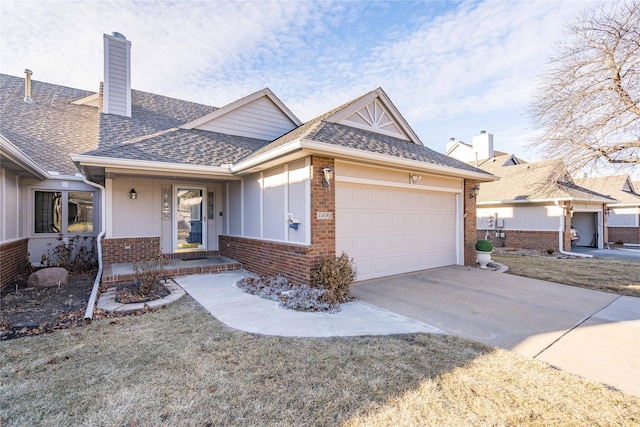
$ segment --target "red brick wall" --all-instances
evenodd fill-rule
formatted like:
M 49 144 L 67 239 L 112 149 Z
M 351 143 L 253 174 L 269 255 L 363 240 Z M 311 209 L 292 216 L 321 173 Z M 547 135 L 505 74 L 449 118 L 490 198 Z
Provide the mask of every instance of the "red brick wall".
M 310 212 L 311 220 L 311 246 L 296 244 L 267 241 L 258 239 L 227 236 L 220 236 L 220 254 L 241 262 L 247 270 L 257 274 L 270 276 L 281 274 L 294 283 L 300 283 L 311 284 L 311 270 L 322 257 L 335 256 L 335 179 L 331 181 L 328 187 L 322 187 L 323 169 L 327 167 L 335 168 L 334 158 L 311 156 L 311 208 Z M 333 215 L 331 219 L 317 219 L 317 212 L 329 212 Z
M 613 243 L 620 241 L 624 243 L 631 243 L 640 244 L 640 227 L 608 227 L 608 242 Z
M 132 263 L 138 261 L 150 259 L 156 252 L 160 250 L 160 237 L 133 237 L 129 238 L 111 238 L 102 240 L 102 246 L 103 264 L 128 263 Z
M 475 244 L 478 239 L 476 235 L 476 198 L 471 198 L 472 189 L 479 184 L 474 180 L 464 180 L 464 192 L 463 196 L 464 202 L 464 265 L 471 266 L 476 266 L 476 261 Z
M 270 276 L 283 275 L 291 282 L 297 284 L 309 284 L 311 271 L 313 264 L 311 254 L 313 248 L 296 244 L 282 243 L 250 238 L 220 235 L 219 241 L 220 254 L 242 263 L 244 268 L 258 275 Z
M 534 249 L 544 251 L 551 249 L 558 252 L 559 238 L 557 231 L 535 231 L 513 230 L 504 230 L 505 237 L 503 245 L 495 236 L 496 231 L 489 231 L 489 239 L 494 245 L 494 247 L 502 247 L 524 249 Z M 477 230 L 477 240 L 484 239 L 486 230 Z M 570 251 L 570 246 L 563 248 Z
M 314 262 L 318 262 L 320 258 L 330 256 L 335 256 L 336 246 L 335 247 L 336 228 L 335 215 L 336 217 L 335 202 L 335 179 L 331 180 L 329 187 L 322 187 L 323 169 L 327 167 L 335 168 L 334 159 L 332 158 L 313 156 L 311 160 L 312 167 L 311 176 L 311 241 L 313 249 L 311 254 Z M 332 219 L 317 219 L 317 212 L 328 212 L 332 213 Z
M 21 239 L 7 243 L 0 244 L 0 288 L 3 288 L 18 279 L 18 278 L 27 265 L 28 249 L 28 239 Z

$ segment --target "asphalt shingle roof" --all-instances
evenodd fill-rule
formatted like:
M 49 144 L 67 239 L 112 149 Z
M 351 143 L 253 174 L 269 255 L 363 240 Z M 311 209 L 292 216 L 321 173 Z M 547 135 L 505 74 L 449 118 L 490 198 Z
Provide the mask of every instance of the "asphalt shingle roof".
M 89 152 L 84 154 L 93 156 L 148 161 L 209 166 L 217 166 L 234 163 L 265 143 L 264 140 L 255 139 L 199 130 L 188 130 L 173 128 L 166 132 L 146 138 L 141 138 L 125 143 L 117 144 Z
M 576 184 L 589 189 L 616 199 L 621 204 L 630 204 L 640 206 L 640 194 L 630 192 L 623 190 L 626 183 L 629 178 L 628 175 L 615 175 L 617 176 L 600 177 L 584 178 L 575 180 Z M 638 191 L 637 187 L 632 183 L 635 191 Z
M 478 202 L 521 201 L 549 199 L 564 199 L 603 200 L 605 196 L 596 192 L 583 188 L 575 184 L 566 172 L 565 166 L 561 160 L 554 160 L 508 166 L 502 166 L 510 155 L 505 155 L 485 163 L 479 167 L 501 178 L 497 181 L 482 183 L 478 197 Z
M 99 112 L 96 108 L 74 105 L 71 102 L 92 94 L 92 92 L 33 81 L 31 88 L 33 103 L 29 104 L 24 101 L 24 78 L 16 77 L 0 74 L 0 134 L 17 147 L 46 170 L 71 175 L 79 172 L 69 156 L 73 153 L 80 153 L 97 148 Z
M 207 131 L 180 129 L 181 125 L 215 111 L 214 107 L 134 90 L 132 92 L 132 117 L 102 114 L 100 108 L 72 104 L 72 102 L 95 93 L 36 81 L 32 81 L 32 105 L 24 102 L 24 78 L 0 75 L 0 133 L 47 170 L 71 174 L 78 172 L 70 158 L 71 154 L 172 163 L 217 166 L 236 163 L 242 159 L 246 160 L 300 138 L 322 143 L 469 171 L 484 173 L 483 171 L 418 144 L 397 138 L 325 121 L 330 116 L 362 98 L 356 98 L 332 110 L 272 141 L 267 141 Z

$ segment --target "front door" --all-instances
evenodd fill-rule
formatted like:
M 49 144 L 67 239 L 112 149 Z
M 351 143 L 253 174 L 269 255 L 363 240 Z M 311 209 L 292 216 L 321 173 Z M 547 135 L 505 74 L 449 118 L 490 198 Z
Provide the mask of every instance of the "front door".
M 174 230 L 174 240 L 175 244 L 174 248 L 176 252 L 187 251 L 201 251 L 206 250 L 206 220 L 204 208 L 206 205 L 206 189 L 202 187 L 188 187 L 176 186 L 175 191 L 177 214 L 175 217 Z

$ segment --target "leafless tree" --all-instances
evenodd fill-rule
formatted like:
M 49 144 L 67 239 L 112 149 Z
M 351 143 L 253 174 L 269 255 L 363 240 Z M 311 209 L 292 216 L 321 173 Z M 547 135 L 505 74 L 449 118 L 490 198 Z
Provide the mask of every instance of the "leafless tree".
M 533 145 L 542 149 L 546 157 L 563 159 L 572 173 L 587 167 L 595 167 L 599 164 L 640 165 L 640 0 L 604 2 L 595 8 L 582 11 L 568 28 L 567 38 L 558 46 L 557 55 L 551 59 L 530 109 L 531 116 L 542 132 Z

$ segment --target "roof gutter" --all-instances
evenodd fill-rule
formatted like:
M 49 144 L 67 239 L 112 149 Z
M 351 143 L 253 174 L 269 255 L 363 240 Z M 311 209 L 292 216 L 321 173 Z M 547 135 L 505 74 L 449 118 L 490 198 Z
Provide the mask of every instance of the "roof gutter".
M 230 167 L 220 167 L 201 165 L 193 165 L 158 162 L 115 158 L 72 154 L 71 158 L 78 166 L 111 167 L 118 167 L 124 169 L 150 171 L 172 173 L 187 173 L 192 174 L 196 173 L 206 175 L 220 175 L 229 177 L 232 176 Z
M 0 155 L 4 156 L 23 167 L 26 170 L 37 178 L 42 180 L 50 178 L 50 174 L 37 163 L 2 135 L 0 135 Z
M 97 237 L 96 243 L 97 249 L 98 269 L 94 283 L 87 306 L 85 311 L 84 320 L 92 320 L 94 308 L 96 301 L 98 292 L 103 271 L 102 246 L 102 239 L 106 233 L 106 190 L 102 185 L 89 181 L 83 173 L 82 176 L 82 180 L 87 184 L 100 190 L 101 198 L 101 230 Z
M 602 199 L 597 199 L 577 198 L 567 197 L 565 198 L 553 198 L 537 199 L 515 200 L 486 201 L 476 203 L 477 206 L 484 206 L 499 204 L 514 204 L 537 203 L 544 203 L 553 202 L 554 204 L 565 201 L 584 202 L 599 203 L 608 204 L 612 202 L 612 200 Z
M 432 164 L 417 160 L 406 159 L 393 157 L 383 154 L 376 153 L 350 148 L 336 146 L 304 139 L 297 139 L 293 141 L 275 149 L 262 154 L 258 156 L 232 166 L 231 171 L 236 174 L 266 162 L 292 153 L 301 150 L 307 150 L 316 154 L 341 157 L 356 158 L 374 163 L 406 168 L 464 178 L 477 180 L 481 182 L 495 181 L 499 178 L 486 172 L 476 172 L 459 169 L 452 167 Z

